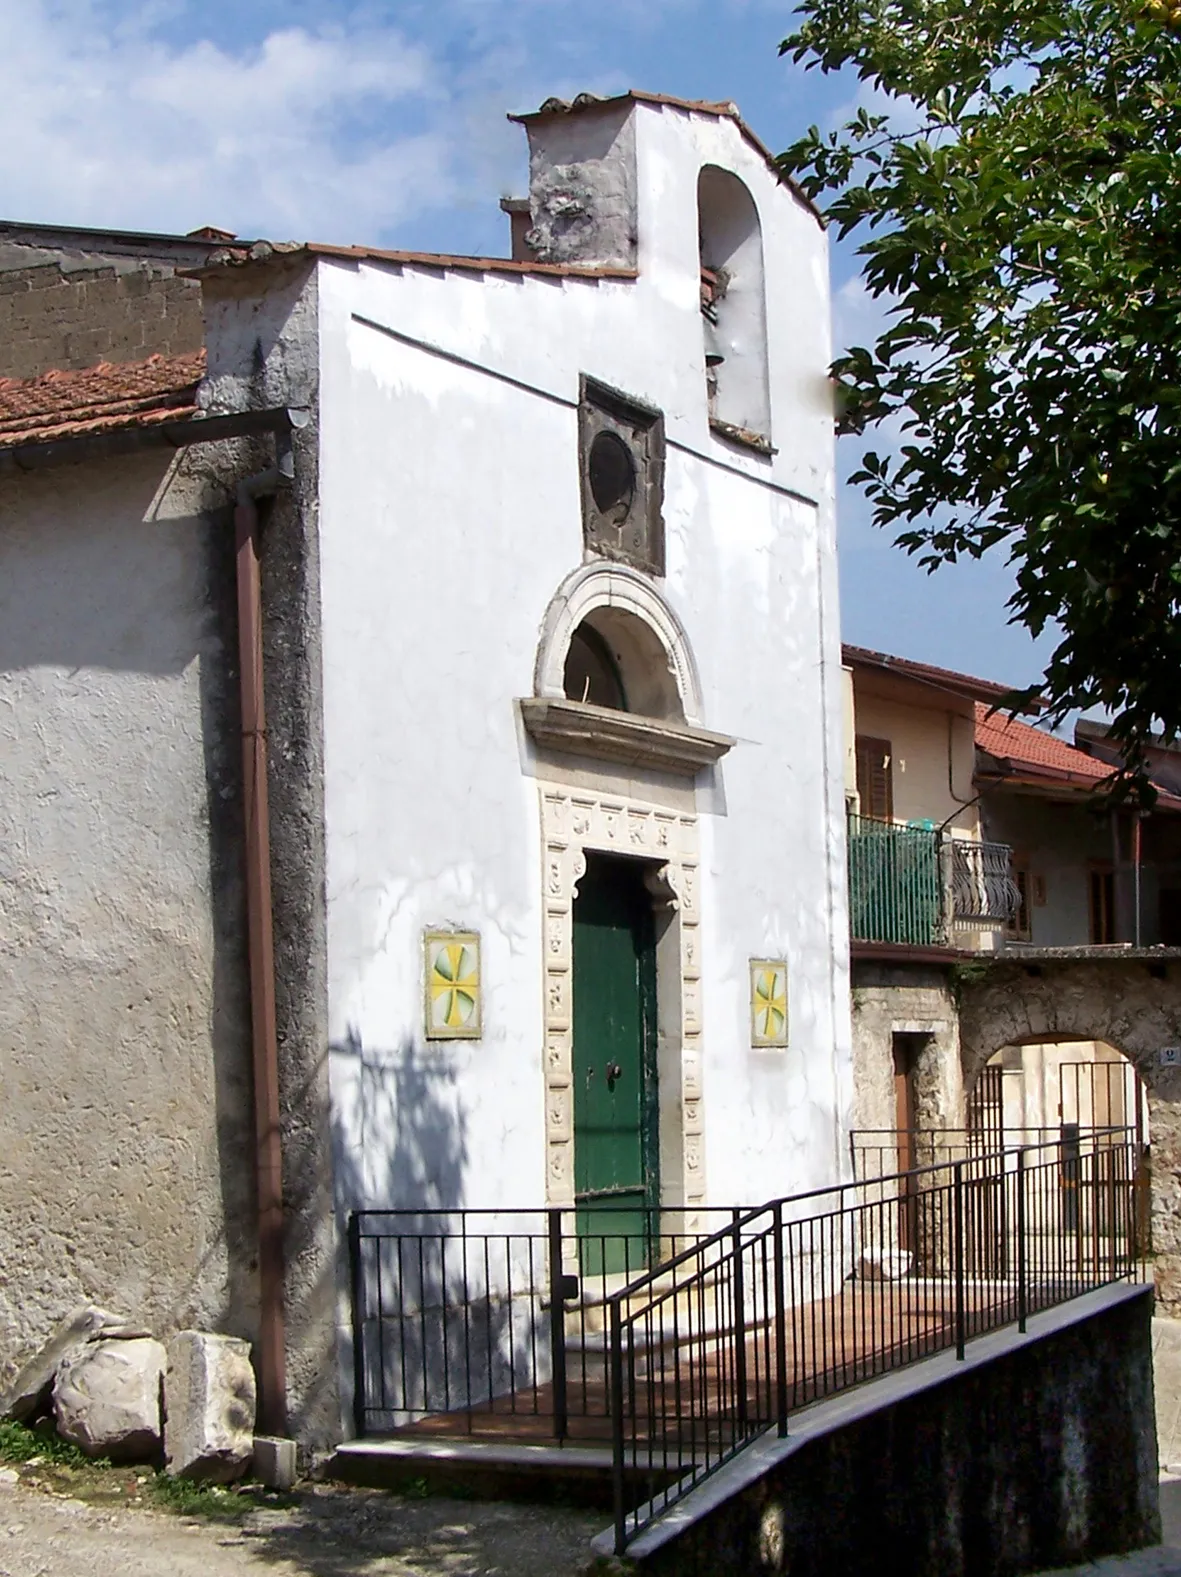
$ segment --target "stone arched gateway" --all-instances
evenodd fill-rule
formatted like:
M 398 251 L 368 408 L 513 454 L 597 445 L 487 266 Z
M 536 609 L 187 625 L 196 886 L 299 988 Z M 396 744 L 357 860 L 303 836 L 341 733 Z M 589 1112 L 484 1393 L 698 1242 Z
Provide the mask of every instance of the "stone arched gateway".
M 1161 1060 L 1164 1049 L 1181 1047 L 1181 949 L 1062 949 L 975 963 L 962 970 L 958 982 L 960 1046 L 965 1090 L 971 1087 L 990 1058 L 1004 1046 L 1076 1039 L 1107 1041 L 1137 1067 L 1146 1089 L 1151 1140 L 1152 1227 L 1157 1297 L 1162 1311 L 1181 1317 L 1181 1063 Z

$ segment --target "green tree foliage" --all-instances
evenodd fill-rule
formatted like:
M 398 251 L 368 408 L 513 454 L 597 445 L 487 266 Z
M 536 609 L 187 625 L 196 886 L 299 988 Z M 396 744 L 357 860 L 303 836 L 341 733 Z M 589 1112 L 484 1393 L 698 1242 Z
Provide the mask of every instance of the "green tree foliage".
M 1181 734 L 1181 75 L 1181 8 L 1152 0 L 805 0 L 781 52 L 826 72 L 848 67 L 875 91 L 842 130 L 824 136 L 815 128 L 782 155 L 781 164 L 822 205 L 838 234 L 858 233 L 867 289 L 892 305 L 876 345 L 852 348 L 836 362 L 844 431 L 861 432 L 876 422 L 902 434 L 899 447 L 864 453 L 855 477 L 872 501 L 874 517 L 928 568 L 1006 548 L 1017 576 L 1012 615 L 1035 635 L 1056 619 L 1062 632 L 1040 688 L 1054 718 L 1098 703 L 1110 709 L 1135 766 L 1152 725 Z

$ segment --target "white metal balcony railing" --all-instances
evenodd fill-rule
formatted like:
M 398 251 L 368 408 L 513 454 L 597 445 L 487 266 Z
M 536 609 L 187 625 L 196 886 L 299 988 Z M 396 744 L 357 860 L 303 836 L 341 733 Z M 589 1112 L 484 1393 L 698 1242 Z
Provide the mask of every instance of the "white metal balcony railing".
M 1002 929 L 1019 914 L 1021 894 L 1012 872 L 1012 850 L 1008 845 L 957 838 L 946 838 L 942 846 L 943 885 L 947 900 L 947 919 L 952 928 L 969 930 Z

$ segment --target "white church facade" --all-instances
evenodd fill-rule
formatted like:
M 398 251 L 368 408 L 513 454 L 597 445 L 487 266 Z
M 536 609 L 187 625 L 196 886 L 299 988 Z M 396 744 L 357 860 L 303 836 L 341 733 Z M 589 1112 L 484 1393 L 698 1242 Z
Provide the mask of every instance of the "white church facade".
M 848 1072 L 839 679 L 824 234 L 730 118 L 630 100 L 529 119 L 535 201 L 566 218 L 551 191 L 581 190 L 584 212 L 555 245 L 566 271 L 537 275 L 323 258 L 317 262 L 328 1010 L 338 1128 L 370 1205 L 565 1204 L 579 1196 L 579 1081 L 603 1080 L 595 1061 L 629 1061 L 579 998 L 579 883 L 591 872 L 623 912 L 637 905 L 637 947 L 650 950 L 655 1013 L 619 1082 L 633 1082 L 655 1131 L 636 1130 L 634 1101 L 618 1116 L 639 1152 L 626 1163 L 651 1204 L 747 1203 L 833 1180 Z M 389 1065 L 408 1055 L 443 1067 L 463 1176 L 431 1176 L 431 1155 L 390 1153 L 403 1124 L 381 1104 Z M 443 984 L 427 941 L 467 935 L 474 1004 L 455 1025 L 435 1023 L 430 992 Z M 701 313 L 701 250 L 715 230 L 732 277 L 720 306 L 741 312 L 715 371 L 704 358 L 727 330 Z M 613 982 L 591 958 L 584 987 L 610 1016 Z M 757 1024 L 763 960 L 777 968 L 771 1026 Z M 735 436 L 709 419 L 712 379 L 720 407 L 732 381 Z M 591 1103 L 591 1128 L 612 1118 Z
M 332 1434 L 334 1358 L 348 1368 L 350 1294 L 343 1225 L 355 1209 L 612 1209 L 693 1224 L 695 1210 L 757 1202 L 834 1182 L 843 1172 L 852 1094 L 827 244 L 821 223 L 731 107 L 634 95 L 549 104 L 522 119 L 531 152 L 528 202 L 511 203 L 513 258 L 467 259 L 324 245 L 225 246 L 202 267 L 207 359 L 194 424 L 294 411 L 293 479 L 263 521 L 263 558 L 279 1032 L 287 1235 L 288 1371 L 293 1429 Z M 104 459 L 106 496 L 158 524 L 222 512 L 241 472 L 269 463 L 265 440 L 249 435 L 183 451 L 179 468 L 130 479 L 131 459 Z M 257 1302 L 215 1253 L 222 1324 L 251 1333 Z M 95 1270 L 85 1294 L 119 1307 L 124 1272 L 115 1260 Z M 194 1001 L 218 1034 L 215 969 L 193 969 Z M 225 1117 L 193 1134 L 200 1155 L 226 1144 Z M 195 688 L 175 703 L 209 711 L 215 700 Z M 200 462 L 202 501 L 181 496 Z M 231 1105 L 224 1068 L 209 1083 Z M 214 858 L 193 887 L 218 881 Z

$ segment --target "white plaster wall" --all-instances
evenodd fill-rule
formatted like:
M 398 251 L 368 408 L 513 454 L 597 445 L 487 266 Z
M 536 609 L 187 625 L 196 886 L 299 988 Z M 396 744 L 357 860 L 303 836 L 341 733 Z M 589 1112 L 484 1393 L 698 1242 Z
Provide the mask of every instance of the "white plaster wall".
M 1089 875 L 1092 863 L 1110 864 L 1113 850 L 1108 820 L 1094 815 L 1082 804 L 1059 804 L 1032 795 L 989 793 L 984 805 L 986 837 L 1012 846 L 1016 861 L 1027 863 L 1030 873 L 1030 940 L 1037 946 L 1085 945 L 1090 942 Z M 1045 903 L 1034 903 L 1034 876 L 1044 880 Z
M 705 1130 L 710 1200 L 755 1200 L 830 1180 L 842 1163 L 841 1133 L 851 1098 L 844 877 L 840 661 L 836 603 L 826 258 L 822 232 L 728 123 L 643 107 L 637 110 L 639 281 L 566 281 L 321 263 L 321 521 L 329 1002 L 341 1201 L 534 1206 L 545 1201 L 539 811 L 531 745 L 517 729 L 513 698 L 530 693 L 540 627 L 550 597 L 581 560 L 576 404 L 580 371 L 662 407 L 667 423 L 665 595 L 684 624 L 701 673 L 705 725 L 739 737 L 713 780 L 701 782 Z M 759 204 L 769 280 L 770 360 L 776 457 L 770 462 L 721 443 L 708 433 L 698 295 L 696 179 L 702 161 L 733 167 Z M 421 931 L 447 923 L 479 929 L 484 940 L 485 1030 L 480 1043 L 423 1042 Z M 784 1054 L 749 1049 L 747 958 L 779 954 L 791 962 L 792 1047 Z M 479 365 L 474 371 L 356 321 L 360 317 Z
M 951 697 L 934 699 L 928 691 L 889 679 L 882 681 L 854 669 L 855 733 L 889 740 L 892 746 L 893 804 L 895 821 L 929 820 L 963 836 L 979 837 L 979 812 L 974 800 L 975 733 L 972 703 Z
M 160 1335 L 184 1325 L 248 1331 L 253 1295 L 249 1222 L 249 1058 L 238 927 L 218 935 L 213 893 L 217 871 L 232 901 L 238 866 L 211 830 L 223 818 L 219 787 L 236 779 L 236 741 L 218 713 L 226 666 L 211 581 L 208 523 L 196 517 L 181 462 L 145 455 L 7 478 L 0 488 L 0 1377 L 76 1303 L 89 1299 L 146 1322 Z

